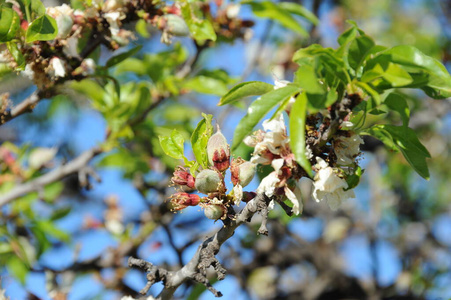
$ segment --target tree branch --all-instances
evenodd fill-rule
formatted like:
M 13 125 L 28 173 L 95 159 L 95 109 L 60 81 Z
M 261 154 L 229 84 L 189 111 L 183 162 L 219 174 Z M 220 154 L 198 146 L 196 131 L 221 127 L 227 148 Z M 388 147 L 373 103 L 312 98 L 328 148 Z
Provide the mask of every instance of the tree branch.
M 2 117 L 1 115 L 0 124 L 1 125 L 15 118 L 16 117 L 28 112 L 31 112 L 33 109 L 41 99 L 40 95 L 39 95 L 38 91 L 35 91 L 27 98 L 14 107 L 8 112 L 6 112 Z
M 219 280 L 224 279 L 226 271 L 215 257 L 219 251 L 222 244 L 230 238 L 234 233 L 236 228 L 246 222 L 250 221 L 254 214 L 259 211 L 263 212 L 263 223 L 266 224 L 267 210 L 267 206 L 271 199 L 262 194 L 258 194 L 255 198 L 248 202 L 242 211 L 233 219 L 229 219 L 224 222 L 225 226 L 223 227 L 212 236 L 208 238 L 201 244 L 193 257 L 184 267 L 177 271 L 168 271 L 162 268 L 155 267 L 151 264 L 142 260 L 131 257 L 129 259 L 129 266 L 142 269 L 148 273 L 147 276 L 148 282 L 142 292 L 146 293 L 153 283 L 161 281 L 164 283 L 164 289 L 156 299 L 172 299 L 173 295 L 177 288 L 186 281 L 190 279 L 203 284 L 217 297 L 223 296 L 220 292 L 216 290 L 210 285 L 206 276 L 206 271 L 210 266 L 214 267 Z M 266 225 L 262 226 L 266 229 Z
M 55 169 L 33 180 L 16 186 L 11 190 L 7 194 L 0 196 L 0 207 L 10 202 L 15 199 L 20 197 L 28 193 L 35 192 L 41 190 L 45 186 L 49 184 L 60 180 L 66 177 L 71 174 L 80 172 L 85 168 L 91 159 L 102 152 L 102 150 L 98 148 L 93 148 L 83 153 L 70 162 Z

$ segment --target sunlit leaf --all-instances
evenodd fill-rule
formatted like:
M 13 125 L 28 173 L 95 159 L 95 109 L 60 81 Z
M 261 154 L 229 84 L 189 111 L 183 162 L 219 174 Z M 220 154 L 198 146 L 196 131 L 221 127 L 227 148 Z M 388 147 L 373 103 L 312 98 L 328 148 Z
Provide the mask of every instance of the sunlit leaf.
M 233 139 L 232 150 L 235 150 L 247 135 L 249 135 L 260 120 L 272 109 L 278 104 L 293 96 L 301 91 L 301 89 L 298 85 L 290 84 L 285 87 L 275 90 L 269 92 L 263 95 L 252 103 L 249 107 L 246 115 L 242 118 L 240 122 L 237 126 L 235 130 Z
M 256 81 L 252 81 L 248 82 L 244 82 L 239 84 L 235 86 L 222 97 L 218 105 L 230 104 L 234 102 L 250 96 L 254 96 L 261 95 L 274 90 L 274 86 L 270 84 L 264 82 Z
M 307 108 L 307 100 L 306 93 L 302 91 L 298 96 L 291 110 L 290 115 L 289 125 L 290 131 L 290 145 L 296 160 L 307 173 L 312 177 L 312 172 L 311 165 L 309 161 L 306 156 L 305 129 Z
M 26 33 L 26 42 L 29 43 L 40 40 L 41 41 L 53 40 L 56 36 L 58 32 L 58 28 L 55 19 L 54 19 L 48 15 L 43 15 L 32 22 L 29 26 Z

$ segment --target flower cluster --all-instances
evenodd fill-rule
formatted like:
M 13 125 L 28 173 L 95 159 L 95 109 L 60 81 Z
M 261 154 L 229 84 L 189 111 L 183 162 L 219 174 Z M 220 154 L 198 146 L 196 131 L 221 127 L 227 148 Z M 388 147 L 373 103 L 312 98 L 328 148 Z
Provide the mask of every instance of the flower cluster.
M 306 127 L 306 145 L 305 154 L 316 173 L 313 179 L 313 197 L 317 202 L 325 200 L 331 209 L 336 210 L 342 202 L 355 196 L 346 179 L 353 174 L 357 167 L 356 159 L 360 153 L 360 145 L 364 142 L 359 135 L 352 131 L 337 130 L 327 143 L 320 143 L 320 138 L 331 124 L 329 117 L 322 117 L 322 125 L 317 116 L 308 116 Z M 251 135 L 245 138 L 244 143 L 254 148 L 253 155 L 251 159 L 252 163 L 272 166 L 273 171 L 263 178 L 256 193 L 262 193 L 279 201 L 289 200 L 292 204 L 292 213 L 299 214 L 302 210 L 302 205 L 299 181 L 301 177 L 309 177 L 296 161 L 290 147 L 290 140 L 288 136 L 283 115 L 280 113 L 271 119 L 263 122 L 263 130 L 256 131 Z M 286 87 L 289 82 L 276 80 L 275 89 Z M 288 114 L 291 106 L 294 101 L 293 97 L 285 108 Z
M 297 215 L 302 212 L 302 203 L 301 194 L 297 182 L 301 177 L 301 170 L 295 159 L 290 147 L 283 115 L 281 113 L 272 120 L 264 120 L 263 125 L 264 131 L 260 130 L 245 138 L 244 143 L 254 148 L 254 150 L 251 162 L 264 165 L 271 165 L 274 171 L 262 179 L 256 193 L 263 193 L 269 197 L 275 197 L 280 200 L 288 199 L 292 204 L 292 212 Z
M 194 176 L 184 167 L 181 166 L 177 167 L 171 179 L 172 183 L 185 191 L 176 193 L 171 196 L 170 200 L 172 209 L 176 211 L 182 210 L 189 206 L 195 206 L 199 205 L 204 211 L 206 217 L 214 220 L 227 218 L 228 207 L 233 204 L 239 205 L 241 201 L 249 201 L 257 194 L 250 192 L 243 192 L 243 188 L 249 184 L 255 175 L 255 164 L 238 157 L 231 160 L 230 153 L 230 148 L 226 139 L 218 127 L 217 132 L 210 137 L 207 144 L 207 156 L 210 167 L 202 170 Z M 232 191 L 228 195 L 225 183 L 225 173 L 229 168 L 231 172 L 231 179 L 234 186 Z M 197 194 L 187 193 L 186 191 L 192 191 L 196 190 L 200 193 L 207 195 L 206 197 L 201 197 Z

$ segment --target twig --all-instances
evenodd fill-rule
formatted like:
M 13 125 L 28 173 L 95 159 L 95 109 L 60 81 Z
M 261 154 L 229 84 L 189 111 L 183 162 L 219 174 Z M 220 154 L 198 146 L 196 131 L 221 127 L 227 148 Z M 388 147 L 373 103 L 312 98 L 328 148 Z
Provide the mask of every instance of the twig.
M 179 286 L 189 279 L 196 281 L 203 284 L 218 298 L 223 295 L 211 286 L 206 277 L 206 271 L 210 266 L 214 267 L 219 280 L 222 280 L 225 276 L 226 271 L 215 257 L 223 243 L 229 239 L 233 235 L 236 228 L 244 223 L 248 222 L 256 212 L 262 211 L 264 220 L 268 215 L 264 213 L 267 206 L 271 199 L 262 194 L 258 194 L 255 198 L 248 202 L 244 209 L 240 213 L 236 215 L 235 219 L 227 221 L 225 226 L 223 227 L 212 236 L 206 239 L 199 247 L 192 259 L 183 267 L 179 270 L 166 273 L 167 271 L 161 268 L 149 268 L 149 263 L 145 263 L 141 260 L 130 258 L 129 265 L 141 268 L 148 272 L 148 282 L 144 290 L 148 290 L 152 284 L 159 281 L 163 281 L 164 285 L 163 291 L 158 295 L 157 299 L 172 299 L 174 293 Z
M 93 148 L 83 153 L 68 163 L 57 168 L 48 173 L 41 176 L 33 180 L 16 186 L 11 190 L 7 194 L 0 196 L 0 207 L 10 202 L 15 199 L 24 195 L 32 192 L 36 192 L 40 190 L 45 186 L 49 184 L 60 180 L 66 177 L 71 174 L 79 172 L 85 168 L 91 159 L 102 152 L 102 150 L 98 148 Z
M 18 116 L 28 112 L 31 112 L 33 109 L 41 99 L 40 94 L 36 91 L 31 94 L 31 95 L 16 106 L 12 108 L 9 112 L 7 112 L 1 117 L 0 121 L 0 125 L 2 125 Z

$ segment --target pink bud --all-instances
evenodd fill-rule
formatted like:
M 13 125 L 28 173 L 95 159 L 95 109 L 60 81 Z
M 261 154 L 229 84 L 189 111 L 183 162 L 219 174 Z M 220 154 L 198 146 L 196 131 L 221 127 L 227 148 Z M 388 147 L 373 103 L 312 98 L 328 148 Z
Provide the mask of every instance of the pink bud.
M 173 194 L 170 199 L 171 205 L 172 210 L 181 210 L 189 206 L 194 206 L 198 205 L 200 201 L 200 197 L 198 195 L 194 194 L 190 194 L 182 192 L 178 192 L 180 193 Z
M 174 172 L 171 180 L 174 184 L 183 186 L 187 186 L 192 189 L 194 189 L 195 185 L 195 178 L 184 168 L 179 166 Z

